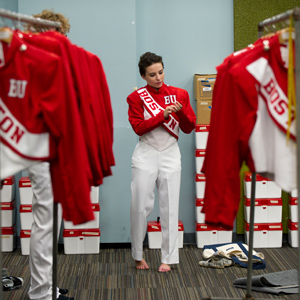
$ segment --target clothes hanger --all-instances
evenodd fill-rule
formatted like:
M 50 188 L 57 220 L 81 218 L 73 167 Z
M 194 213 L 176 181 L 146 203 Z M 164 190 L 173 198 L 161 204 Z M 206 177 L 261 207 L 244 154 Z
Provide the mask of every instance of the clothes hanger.
M 279 41 L 282 45 L 283 44 L 289 41 L 289 37 L 291 32 L 291 36 L 294 41 L 295 39 L 295 29 L 293 28 L 286 28 L 279 30 L 277 33 L 279 37 Z
M 1 28 L 0 29 L 0 40 L 9 44 L 11 43 L 13 35 L 13 33 L 11 29 L 7 27 L 3 27 Z

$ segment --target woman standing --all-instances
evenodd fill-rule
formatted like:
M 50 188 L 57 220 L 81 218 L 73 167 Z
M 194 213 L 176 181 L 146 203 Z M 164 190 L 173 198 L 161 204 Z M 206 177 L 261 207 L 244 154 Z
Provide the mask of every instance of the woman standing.
M 163 273 L 171 270 L 170 264 L 179 264 L 178 243 L 178 215 L 181 173 L 181 155 L 177 142 L 180 128 L 184 133 L 191 133 L 195 127 L 196 117 L 190 103 L 188 92 L 180 88 L 169 86 L 164 83 L 164 65 L 161 57 L 151 52 L 147 52 L 140 57 L 139 70 L 141 77 L 146 81 L 147 85 L 130 94 L 127 99 L 129 120 L 134 131 L 140 137 L 132 157 L 132 173 L 131 190 L 132 194 L 130 215 L 131 225 L 131 233 L 132 255 L 138 269 L 149 269 L 148 265 L 143 258 L 143 242 L 146 234 L 147 224 L 147 218 L 153 210 L 155 197 L 155 186 L 157 187 L 157 191 L 161 221 L 162 240 L 161 251 L 161 264 L 158 270 Z

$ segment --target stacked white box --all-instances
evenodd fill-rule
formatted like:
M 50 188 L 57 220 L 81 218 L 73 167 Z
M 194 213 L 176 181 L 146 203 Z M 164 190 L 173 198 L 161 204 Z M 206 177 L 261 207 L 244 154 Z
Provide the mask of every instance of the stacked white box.
M 196 222 L 196 236 L 197 246 L 198 248 L 202 248 L 206 245 L 218 244 L 227 243 L 231 243 L 232 241 L 232 231 L 226 230 L 223 228 L 219 226 L 213 226 L 205 224 L 201 224 Z
M 260 224 L 254 224 L 253 245 L 253 247 L 260 248 L 278 248 L 282 247 L 282 235 L 283 231 L 282 227 L 282 223 L 262 223 Z M 244 231 L 246 240 L 246 244 L 248 243 L 249 239 L 249 225 L 250 224 L 245 221 L 244 226 Z
M 6 178 L 2 181 L 2 187 L 0 191 L 0 196 L 1 202 L 10 202 L 14 200 L 15 198 L 15 177 L 13 176 Z
M 21 250 L 21 254 L 24 255 L 29 255 L 30 251 L 30 244 L 31 230 L 21 230 L 20 233 Z
M 205 223 L 205 214 L 200 211 L 202 210 L 204 203 L 204 199 L 202 199 L 196 198 L 195 201 L 196 210 L 195 208 L 196 216 L 196 222 L 199 223 L 203 223 L 201 224 Z
M 94 254 L 99 253 L 100 249 L 100 228 L 96 229 L 76 229 L 70 230 L 64 229 L 63 233 L 64 247 L 64 254 Z
M 23 176 L 19 181 L 19 186 L 20 204 L 23 205 L 32 204 L 33 192 L 31 186 L 31 182 L 29 178 L 30 177 Z
M 281 198 L 282 189 L 281 191 L 281 189 L 275 182 L 263 177 L 258 174 L 256 176 L 255 194 L 255 198 Z M 251 185 L 252 173 L 250 172 L 244 172 L 244 194 L 247 198 L 251 198 Z
M 281 197 L 282 191 L 280 187 L 275 182 L 256 173 L 255 188 L 255 197 L 254 218 L 253 247 L 270 248 L 277 248 L 282 247 L 282 201 Z M 244 226 L 244 232 L 246 243 L 248 243 L 249 239 L 250 206 L 252 177 L 252 172 L 244 172 L 243 180 L 244 186 L 244 215 L 245 219 Z
M 4 252 L 11 252 L 15 249 L 16 245 L 16 226 L 15 224 L 11 227 L 4 227 L 2 228 L 1 243 L 1 251 Z
M 20 220 L 21 230 L 31 230 L 32 225 L 33 221 L 32 210 L 32 205 L 28 204 L 26 205 L 20 205 L 19 210 L 20 216 Z
M 293 247 L 298 247 L 298 222 L 291 222 L 291 220 L 288 220 L 288 243 Z
M 196 167 L 196 173 L 202 173 L 201 171 L 203 164 L 206 152 L 206 149 L 196 149 L 195 151 Z
M 99 186 L 92 186 L 91 189 L 90 198 L 91 196 L 91 203 L 99 203 Z
M 72 225 L 74 224 L 70 221 L 65 221 L 64 219 L 64 228 L 67 229 L 95 229 L 99 228 L 99 222 L 100 206 L 98 203 L 94 203 L 93 202 L 92 207 L 94 213 L 95 219 L 91 221 L 87 222 L 83 224 L 77 225 Z
M 1 227 L 13 227 L 16 222 L 16 201 L 14 200 L 11 202 L 2 202 L 0 203 L 1 207 Z
M 200 199 L 203 199 L 204 197 L 205 187 L 206 179 L 204 174 L 200 174 L 196 173 L 195 177 L 196 189 L 196 197 Z
M 254 215 L 254 223 L 275 223 L 282 222 L 282 199 L 280 198 L 275 198 L 271 199 L 267 198 L 263 199 L 263 198 L 260 199 L 256 198 L 255 200 Z M 246 222 L 249 223 L 250 221 L 250 205 L 251 199 L 244 197 L 244 214 Z
M 290 194 L 289 197 L 288 201 L 289 209 L 289 218 L 292 223 L 298 222 L 298 197 L 292 197 Z
M 196 148 L 199 149 L 206 149 L 206 147 L 209 131 L 210 125 L 196 125 L 195 132 L 196 144 Z
M 147 231 L 148 233 L 148 239 L 149 249 L 160 249 L 162 240 L 161 225 L 160 221 L 148 221 Z M 178 220 L 178 248 L 183 248 L 184 228 L 182 221 Z

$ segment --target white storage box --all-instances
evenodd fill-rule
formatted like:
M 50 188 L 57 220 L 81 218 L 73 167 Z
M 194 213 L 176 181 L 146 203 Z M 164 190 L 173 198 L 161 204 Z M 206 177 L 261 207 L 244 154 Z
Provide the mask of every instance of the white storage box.
M 298 247 L 298 222 L 293 222 L 290 220 L 288 220 L 288 243 L 293 247 Z
M 12 227 L 16 222 L 16 201 L 14 200 L 11 202 L 1 202 L 1 227 Z
M 87 222 L 83 224 L 77 225 L 73 225 L 73 222 L 71 221 L 64 221 L 64 228 L 67 229 L 95 229 L 99 228 L 99 222 L 100 206 L 98 203 L 94 203 L 93 202 L 92 207 L 94 213 L 95 219 L 91 221 Z
M 19 185 L 20 203 L 21 205 L 32 204 L 33 193 L 32 190 L 31 186 L 31 182 L 29 178 L 29 177 L 24 176 L 26 177 L 21 177 L 21 179 L 19 181 Z
M 2 181 L 2 188 L 0 191 L 0 196 L 1 202 L 10 202 L 14 200 L 15 198 L 15 177 L 13 176 L 6 178 Z
M 205 224 L 202 224 L 196 223 L 196 236 L 197 246 L 198 248 L 202 248 L 206 245 L 218 244 L 227 243 L 231 243 L 232 241 L 232 231 L 225 230 L 224 228 L 217 226 L 213 226 Z
M 295 190 L 292 190 L 290 194 L 291 194 L 291 197 L 298 197 L 298 189 L 293 189 Z
M 206 149 L 206 147 L 209 131 L 210 125 L 196 125 L 195 131 L 196 143 L 196 148 L 199 149 Z
M 289 197 L 289 201 L 288 199 L 289 209 L 289 217 L 290 221 L 294 223 L 294 222 L 298 222 L 298 198 L 296 197 L 292 197 L 290 194 Z
M 253 244 L 253 248 L 278 248 L 282 247 L 282 238 L 283 232 L 282 223 L 256 224 L 254 222 Z M 245 222 L 244 224 L 244 228 L 245 238 L 246 244 L 248 244 L 249 238 L 249 223 Z
M 162 238 L 161 227 L 161 223 L 156 221 L 149 221 L 147 226 L 148 238 L 149 249 L 159 249 L 161 248 Z M 183 247 L 184 227 L 182 221 L 178 221 L 178 248 L 183 248 Z
M 14 226 L 10 227 L 2 227 L 2 234 L 1 239 L 2 237 L 1 244 L 1 251 L 4 252 L 12 252 L 14 249 L 16 245 L 16 226 L 14 223 Z
M 200 211 L 202 210 L 204 203 L 204 199 L 202 199 L 196 198 L 195 202 L 196 210 L 195 208 L 196 216 L 196 222 L 199 223 L 205 223 L 205 214 Z
M 91 189 L 90 198 L 91 196 L 91 203 L 99 203 L 99 186 L 92 186 Z
M 64 254 L 94 254 L 99 253 L 100 249 L 100 228 L 96 229 L 80 229 L 68 230 L 64 229 L 63 233 L 64 247 Z
M 282 199 L 280 198 L 276 198 L 270 199 L 267 198 L 263 199 L 255 199 L 254 218 L 254 223 L 278 223 L 282 222 Z M 244 214 L 246 222 L 249 223 L 250 221 L 250 205 L 251 199 L 244 197 Z
M 196 173 L 202 173 L 201 171 L 203 164 L 206 151 L 205 149 L 196 149 L 195 151 L 196 167 Z
M 278 185 L 275 182 L 261 176 L 261 175 L 257 174 L 256 176 L 255 197 L 256 198 L 281 198 L 282 191 Z M 251 185 L 252 173 L 250 172 L 244 172 L 244 194 L 247 198 L 251 198 Z
M 20 233 L 21 250 L 21 254 L 24 255 L 29 255 L 30 251 L 30 244 L 31 230 L 21 230 Z
M 204 197 L 205 187 L 206 179 L 204 174 L 197 174 L 197 172 L 195 176 L 196 190 L 196 197 L 200 199 L 203 199 Z
M 20 205 L 19 209 L 20 215 L 20 220 L 21 230 L 31 230 L 32 225 L 33 221 L 32 210 L 32 205 Z

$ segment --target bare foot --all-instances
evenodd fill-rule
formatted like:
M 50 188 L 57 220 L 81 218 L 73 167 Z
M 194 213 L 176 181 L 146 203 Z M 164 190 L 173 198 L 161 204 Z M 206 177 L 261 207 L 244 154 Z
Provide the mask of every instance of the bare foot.
M 167 272 L 171 271 L 171 269 L 169 265 L 167 264 L 162 263 L 158 270 L 160 272 Z
M 135 260 L 136 266 L 137 269 L 144 270 L 149 269 L 149 267 L 147 263 L 146 263 L 144 259 L 141 260 L 143 261 L 139 261 Z

